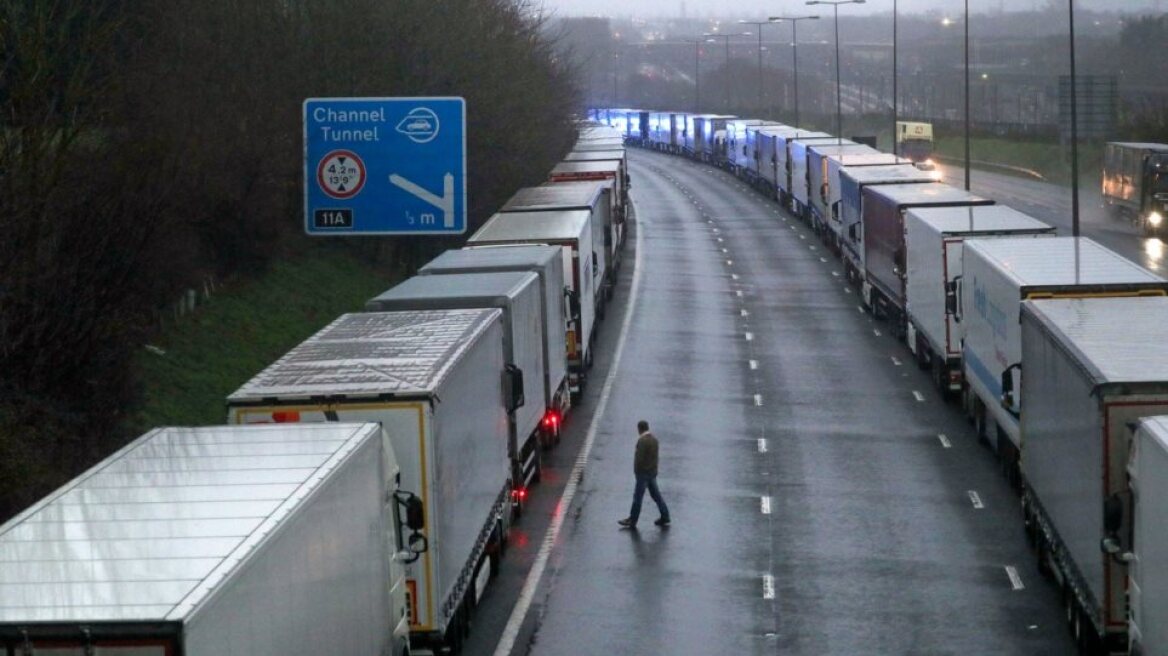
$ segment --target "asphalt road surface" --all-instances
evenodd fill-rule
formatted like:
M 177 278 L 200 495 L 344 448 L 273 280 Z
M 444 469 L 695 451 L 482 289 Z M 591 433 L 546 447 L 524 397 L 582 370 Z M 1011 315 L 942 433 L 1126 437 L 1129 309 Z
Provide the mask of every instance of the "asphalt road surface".
M 633 148 L 629 154 L 636 221 L 613 308 L 603 326 L 594 375 L 562 445 L 547 455 L 545 478 L 476 617 L 467 654 L 1073 654 L 1054 585 L 1040 577 L 1022 531 L 1018 499 L 957 409 L 944 404 L 904 347 L 859 308 L 856 292 L 844 285 L 841 267 L 804 226 L 721 170 Z M 656 509 L 647 496 L 638 529 L 622 531 L 616 521 L 627 515 L 633 488 L 632 459 L 638 419 L 647 419 L 661 442 L 660 486 L 674 516 L 672 528 L 655 527 Z

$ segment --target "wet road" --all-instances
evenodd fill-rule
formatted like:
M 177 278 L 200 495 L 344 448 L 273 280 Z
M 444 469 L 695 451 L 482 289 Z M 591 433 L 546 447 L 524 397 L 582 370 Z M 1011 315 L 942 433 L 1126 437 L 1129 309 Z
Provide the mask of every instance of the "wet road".
M 1072 235 L 1072 196 L 1070 188 L 1046 182 L 985 171 L 973 170 L 971 177 L 972 191 L 1035 217 L 1057 228 L 1060 235 Z M 1168 276 L 1168 264 L 1165 260 L 1168 249 L 1161 240 L 1154 238 L 1142 238 L 1137 227 L 1125 220 L 1118 220 L 1109 216 L 1104 208 L 1099 183 L 1083 183 L 1080 189 L 1080 233 L 1089 237 L 1162 276 Z M 947 183 L 958 186 L 964 186 L 964 168 L 941 165 Z
M 624 312 L 632 311 L 619 363 L 602 360 L 566 442 L 550 459 L 551 486 L 539 491 L 536 501 L 548 517 L 530 522 L 481 610 L 467 652 L 489 654 L 517 597 L 515 654 L 1071 654 L 1054 587 L 1038 577 L 1022 531 L 1017 499 L 956 409 L 944 405 L 904 348 L 858 308 L 856 294 L 843 285 L 840 267 L 805 228 L 719 170 L 632 148 L 629 155 L 638 223 L 625 261 L 637 260 L 636 292 L 626 265 L 617 304 L 603 329 L 601 353 L 615 354 Z M 620 530 L 615 521 L 627 514 L 633 485 L 632 459 L 636 420 L 646 418 L 661 441 L 661 488 L 673 512 L 672 528 L 655 528 L 656 509 L 647 497 L 638 531 Z M 571 505 L 555 503 L 594 418 L 595 424 Z M 529 566 L 540 561 L 541 527 L 561 513 L 562 529 L 546 547 L 546 566 L 536 585 Z M 531 589 L 528 608 L 519 589 L 525 581 Z M 600 385 L 610 366 L 616 367 L 609 387 Z

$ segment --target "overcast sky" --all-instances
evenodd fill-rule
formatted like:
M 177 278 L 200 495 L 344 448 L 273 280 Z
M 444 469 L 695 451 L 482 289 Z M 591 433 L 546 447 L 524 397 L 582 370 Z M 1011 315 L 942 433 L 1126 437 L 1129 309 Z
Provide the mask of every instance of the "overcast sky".
M 655 17 L 660 16 L 677 17 L 681 15 L 683 4 L 688 17 L 726 16 L 731 13 L 747 17 L 802 10 L 804 3 L 798 0 L 733 0 L 733 11 L 725 0 L 542 0 L 545 8 L 560 16 L 573 15 L 606 15 L 622 17 L 635 16 Z M 1074 0 L 1077 8 L 1096 10 L 1154 11 L 1168 11 L 1168 0 Z M 970 0 L 970 11 L 976 13 L 1001 10 L 1033 9 L 1047 4 L 1052 0 Z M 945 12 L 960 12 L 964 5 L 963 0 L 899 0 L 898 10 L 904 12 L 917 12 L 935 9 Z M 886 12 L 891 10 L 893 0 L 868 0 L 865 6 L 841 8 L 841 12 L 858 13 Z M 1060 5 L 1066 5 L 1062 0 L 1055 0 Z

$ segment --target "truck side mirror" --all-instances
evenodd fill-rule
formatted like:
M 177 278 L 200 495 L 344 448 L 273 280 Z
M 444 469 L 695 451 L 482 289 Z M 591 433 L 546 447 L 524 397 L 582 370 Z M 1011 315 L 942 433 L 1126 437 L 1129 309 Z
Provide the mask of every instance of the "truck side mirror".
M 1014 369 L 1021 370 L 1021 363 L 1014 363 L 1005 369 L 1001 375 L 1001 397 L 1000 401 L 1002 408 L 1016 418 L 1020 417 L 1020 412 L 1015 409 L 1015 390 L 1013 374 Z
M 508 413 L 512 413 L 525 404 L 524 391 L 523 373 L 520 368 L 512 364 L 506 364 L 504 368 L 504 375 L 506 396 L 505 400 Z
M 599 271 L 598 260 L 597 254 L 594 250 L 592 253 L 592 272 L 593 276 L 597 275 Z

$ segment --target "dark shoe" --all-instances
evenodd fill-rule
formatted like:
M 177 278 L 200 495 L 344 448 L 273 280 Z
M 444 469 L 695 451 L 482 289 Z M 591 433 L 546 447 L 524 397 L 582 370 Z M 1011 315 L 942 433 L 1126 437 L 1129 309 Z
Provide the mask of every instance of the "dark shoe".
M 669 518 L 660 518 L 653 523 L 658 526 L 665 527 L 669 526 L 671 522 Z
M 618 520 L 618 524 L 623 527 L 630 528 L 635 528 L 636 524 L 631 518 L 627 518 Z

